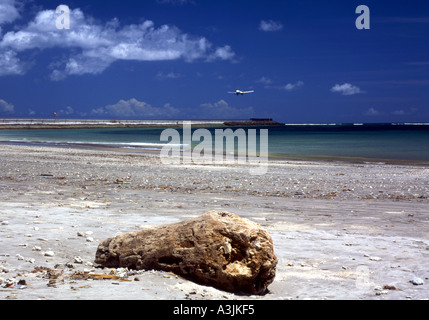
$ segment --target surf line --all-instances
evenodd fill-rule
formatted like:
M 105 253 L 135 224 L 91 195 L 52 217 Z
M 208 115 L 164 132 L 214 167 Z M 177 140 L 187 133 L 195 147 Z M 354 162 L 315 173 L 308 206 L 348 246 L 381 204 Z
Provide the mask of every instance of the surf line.
M 160 141 L 167 142 L 162 148 L 160 154 L 160 159 L 163 164 L 170 164 L 176 165 L 180 164 L 187 165 L 195 164 L 200 165 L 216 165 L 235 164 L 248 165 L 250 175 L 262 175 L 268 172 L 268 129 L 259 129 L 259 153 L 257 149 L 257 129 L 247 129 L 239 128 L 234 131 L 230 128 L 222 129 L 215 129 L 214 138 L 212 134 L 208 129 L 202 128 L 197 129 L 192 133 L 191 121 L 184 121 L 182 135 L 175 129 L 169 128 L 162 131 L 160 137 Z M 193 147 L 192 142 L 200 142 Z

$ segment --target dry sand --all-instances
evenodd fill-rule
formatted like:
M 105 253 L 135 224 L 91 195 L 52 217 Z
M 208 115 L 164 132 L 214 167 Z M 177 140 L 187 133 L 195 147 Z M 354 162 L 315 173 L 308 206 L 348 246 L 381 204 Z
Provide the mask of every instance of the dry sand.
M 387 165 L 373 163 L 359 164 L 295 161 L 271 162 L 267 174 L 260 176 L 251 176 L 246 166 L 168 166 L 160 164 L 158 156 L 126 151 L 117 152 L 51 147 L 0 145 L 0 299 L 188 299 L 209 300 L 348 299 L 429 299 L 429 168 L 422 166 Z M 276 277 L 264 296 L 248 296 L 236 295 L 193 283 L 169 273 L 154 271 L 107 270 L 94 268 L 93 263 L 98 243 L 111 236 L 161 224 L 176 222 L 200 215 L 209 210 L 229 211 L 259 223 L 272 235 L 276 255 L 279 259 Z M 95 280 L 91 274 L 111 274 L 102 280 Z M 16 283 L 22 284 L 11 288 L 5 286 L 5 282 Z M 424 281 L 421 285 L 411 284 L 411 279 Z

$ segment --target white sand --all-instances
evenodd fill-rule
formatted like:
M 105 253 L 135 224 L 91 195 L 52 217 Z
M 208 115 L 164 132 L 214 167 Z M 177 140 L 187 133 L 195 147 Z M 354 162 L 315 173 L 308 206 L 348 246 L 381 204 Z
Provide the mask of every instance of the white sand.
M 0 288 L 0 299 L 252 299 L 429 299 L 429 197 L 428 168 L 413 166 L 303 162 L 272 163 L 264 176 L 249 176 L 247 167 L 239 166 L 216 167 L 202 166 L 161 166 L 157 156 L 133 153 L 25 146 L 0 145 L 0 279 L 25 280 L 25 288 Z M 179 221 L 199 215 L 209 210 L 229 211 L 261 224 L 272 236 L 276 254 L 279 259 L 276 277 L 265 296 L 240 296 L 196 284 L 169 273 L 154 271 L 140 271 L 125 278 L 130 281 L 72 279 L 75 275 L 84 272 L 109 274 L 111 270 L 95 269 L 92 265 L 98 243 L 111 236 L 151 226 Z M 414 285 L 409 281 L 415 277 L 422 278 L 424 285 Z M 82 264 L 73 262 L 77 255 L 83 260 Z M 46 251 L 53 251 L 54 257 L 45 256 Z

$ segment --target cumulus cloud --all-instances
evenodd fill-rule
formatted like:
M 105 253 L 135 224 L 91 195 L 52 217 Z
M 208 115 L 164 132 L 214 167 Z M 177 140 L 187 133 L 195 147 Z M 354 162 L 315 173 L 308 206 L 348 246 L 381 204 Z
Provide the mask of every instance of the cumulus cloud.
M 24 65 L 17 56 L 16 52 L 15 52 L 11 50 L 1 50 L 0 48 L 0 76 L 7 75 L 19 75 L 24 73 Z
M 380 112 L 374 108 L 370 107 L 372 108 L 370 108 L 366 111 L 365 115 L 372 116 L 376 116 L 380 114 Z
M 417 108 L 410 108 L 406 109 L 400 109 L 392 111 L 391 114 L 394 115 L 401 116 L 406 115 L 410 115 L 414 114 L 419 111 L 418 110 Z
M 9 103 L 4 100 L 0 99 L 0 113 L 13 113 L 14 111 L 14 105 L 13 105 Z
M 290 91 L 298 90 L 300 88 L 304 86 L 304 82 L 300 80 L 295 83 L 289 83 L 285 85 L 273 85 L 273 81 L 271 79 L 264 76 L 255 82 L 259 83 L 264 84 L 265 88 L 271 88 L 279 90 Z
M 299 81 L 295 83 L 290 83 L 284 86 L 284 90 L 288 91 L 292 91 L 301 87 L 305 84 L 303 83 L 305 82 Z
M 18 18 L 19 18 L 19 14 L 18 11 L 15 6 L 15 0 L 1 0 L 0 5 L 0 25 L 3 24 L 12 22 Z
M 351 85 L 350 83 L 345 83 L 341 85 L 337 84 L 335 86 L 331 88 L 331 92 L 337 93 L 341 93 L 343 95 L 353 95 L 361 93 L 363 93 L 359 87 Z
M 228 46 L 220 47 L 222 48 L 217 48 L 215 52 L 211 55 L 209 56 L 208 60 L 218 60 L 216 59 L 225 60 L 231 60 L 235 55 L 235 53 L 233 52 L 231 47 L 227 45 Z
M 201 104 L 199 109 L 196 115 L 201 118 L 219 119 L 248 118 L 254 114 L 254 110 L 252 107 L 244 108 L 238 108 L 231 106 L 224 100 L 219 100 L 218 102 L 212 103 L 205 103 Z
M 62 109 L 58 112 L 61 114 L 70 115 L 74 113 L 74 109 L 70 106 L 68 106 L 64 109 Z
M 263 76 L 261 78 L 256 81 L 256 83 L 261 83 L 267 86 L 271 84 L 273 82 L 270 78 Z
M 103 107 L 95 108 L 90 111 L 90 115 L 94 117 L 104 118 L 108 117 L 119 118 L 161 119 L 179 119 L 183 118 L 196 119 L 229 119 L 240 118 L 247 119 L 254 115 L 254 110 L 252 107 L 244 108 L 237 108 L 230 105 L 225 101 L 223 99 L 213 103 L 210 102 L 201 104 L 196 108 L 176 108 L 167 103 L 160 107 L 156 107 L 146 102 L 133 98 L 126 100 L 119 100 L 116 104 L 107 105 Z
M 263 20 L 260 22 L 259 29 L 259 30 L 267 32 L 270 32 L 279 31 L 283 29 L 283 25 L 279 22 L 271 20 Z
M 92 115 L 97 116 L 109 116 L 124 118 L 133 118 L 138 117 L 148 119 L 153 119 L 157 118 L 168 119 L 175 118 L 179 114 L 179 110 L 167 104 L 161 107 L 154 107 L 147 103 L 136 99 L 132 98 L 128 100 L 121 100 L 114 104 L 94 109 L 91 112 Z
M 189 62 L 199 59 L 208 61 L 233 59 L 234 53 L 230 46 L 214 48 L 205 37 L 188 35 L 174 26 L 164 25 L 156 28 L 154 22 L 148 20 L 138 24 L 128 25 L 121 27 L 118 20 L 114 19 L 104 24 L 96 23 L 91 17 L 86 17 L 80 9 L 72 9 L 70 13 L 70 30 L 56 29 L 56 20 L 59 15 L 53 10 L 40 11 L 30 23 L 19 31 L 11 31 L 5 34 L 0 43 L 0 55 L 8 52 L 11 57 L 21 52 L 34 49 L 63 48 L 70 50 L 70 56 L 66 60 L 55 63 L 56 68 L 51 75 L 52 80 L 60 80 L 70 75 L 97 74 L 101 73 L 113 63 L 118 60 L 155 61 L 182 59 Z M 0 74 L 12 73 L 0 65 Z M 20 66 L 19 60 L 14 60 L 16 69 Z

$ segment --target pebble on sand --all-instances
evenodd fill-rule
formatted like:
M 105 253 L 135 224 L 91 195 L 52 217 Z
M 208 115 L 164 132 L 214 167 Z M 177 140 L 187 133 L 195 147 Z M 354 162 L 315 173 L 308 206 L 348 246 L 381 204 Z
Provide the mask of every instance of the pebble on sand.
M 52 257 L 55 255 L 53 251 L 47 251 L 43 254 L 45 255 L 43 256 Z
M 422 279 L 418 277 L 414 276 L 410 281 L 413 285 L 423 285 L 424 283 L 423 279 Z

